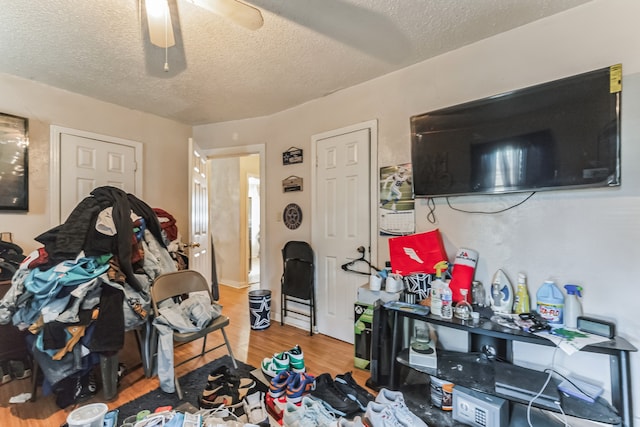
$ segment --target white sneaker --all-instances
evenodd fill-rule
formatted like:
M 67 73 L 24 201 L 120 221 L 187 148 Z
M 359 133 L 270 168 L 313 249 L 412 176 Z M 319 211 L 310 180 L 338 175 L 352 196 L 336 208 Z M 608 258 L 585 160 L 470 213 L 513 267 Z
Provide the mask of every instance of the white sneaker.
M 313 426 L 314 424 L 313 420 L 308 416 L 305 417 L 305 408 L 302 406 L 298 406 L 290 402 L 287 402 L 284 410 L 282 419 L 284 427 L 292 427 Z
M 290 363 L 289 356 L 287 352 L 283 352 L 281 353 L 277 353 L 270 357 L 264 358 L 261 364 L 261 368 L 264 374 L 268 376 L 269 378 L 273 378 L 280 373 L 284 371 L 288 371 L 290 368 Z
M 243 406 L 244 412 L 247 417 L 248 422 L 251 424 L 258 424 L 268 420 L 268 414 L 264 404 L 265 396 L 263 392 L 256 392 L 245 397 L 243 401 Z
M 411 427 L 411 424 L 405 423 L 399 420 L 395 415 L 392 406 L 388 404 L 383 404 L 371 401 L 367 404 L 367 408 L 365 412 L 365 417 L 370 427 Z
M 365 427 L 360 416 L 356 416 L 352 421 L 350 421 L 342 417 L 335 421 L 330 424 L 330 427 Z
M 402 393 L 398 391 L 394 391 L 384 388 L 380 390 L 380 391 L 375 400 L 378 403 L 389 405 L 393 410 L 395 417 L 403 423 L 415 427 L 427 427 L 427 424 L 409 410 L 405 403 L 404 398 Z
M 335 417 L 319 402 L 305 396 L 300 406 L 287 402 L 283 415 L 283 425 L 286 427 L 331 427 L 335 421 Z
M 302 400 L 302 405 L 305 409 L 306 413 L 310 413 L 312 415 L 317 427 L 330 427 L 332 422 L 335 422 L 336 418 L 325 406 L 322 402 L 305 396 Z

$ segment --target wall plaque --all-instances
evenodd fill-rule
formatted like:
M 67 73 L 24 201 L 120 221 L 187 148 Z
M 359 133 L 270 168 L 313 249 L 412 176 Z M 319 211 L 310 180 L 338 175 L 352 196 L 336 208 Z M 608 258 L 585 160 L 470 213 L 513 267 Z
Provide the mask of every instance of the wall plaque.
M 283 161 L 283 165 L 287 165 L 299 163 L 303 163 L 303 150 L 295 147 L 291 147 L 286 151 L 282 153 Z
M 303 191 L 303 178 L 296 176 L 289 176 L 282 181 L 283 192 L 288 192 Z

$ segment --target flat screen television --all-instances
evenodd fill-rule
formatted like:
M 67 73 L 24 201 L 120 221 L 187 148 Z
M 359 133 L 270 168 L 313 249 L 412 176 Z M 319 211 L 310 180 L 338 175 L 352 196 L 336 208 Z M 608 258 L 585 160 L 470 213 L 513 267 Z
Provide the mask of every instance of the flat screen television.
M 527 192 L 558 189 L 620 186 L 620 137 L 621 65 L 609 67 L 414 116 L 410 117 L 411 131 L 411 148 L 414 196 L 420 197 Z

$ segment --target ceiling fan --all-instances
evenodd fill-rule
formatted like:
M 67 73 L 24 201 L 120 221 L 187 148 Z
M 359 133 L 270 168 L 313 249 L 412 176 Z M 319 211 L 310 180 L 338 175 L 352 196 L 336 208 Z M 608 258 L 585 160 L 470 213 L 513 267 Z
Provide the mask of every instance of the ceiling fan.
M 191 3 L 204 9 L 229 19 L 239 25 L 251 30 L 256 30 L 263 25 L 263 18 L 260 10 L 256 8 L 238 0 L 186 0 Z M 162 48 L 167 48 L 175 45 L 175 41 L 168 0 L 144 0 L 145 10 L 148 24 L 150 40 L 152 44 Z

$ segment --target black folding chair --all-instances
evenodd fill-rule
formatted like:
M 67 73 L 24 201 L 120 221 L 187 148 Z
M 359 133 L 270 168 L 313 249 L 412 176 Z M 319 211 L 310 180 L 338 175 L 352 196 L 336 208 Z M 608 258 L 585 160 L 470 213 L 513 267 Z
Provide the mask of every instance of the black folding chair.
M 281 325 L 284 325 L 284 320 L 288 312 L 296 313 L 296 314 L 310 318 L 310 335 L 313 335 L 313 329 L 316 324 L 315 287 L 314 254 L 313 250 L 307 242 L 301 241 L 290 241 L 282 248 L 283 264 L 283 274 L 281 280 Z M 309 307 L 308 311 L 287 308 L 289 302 Z

